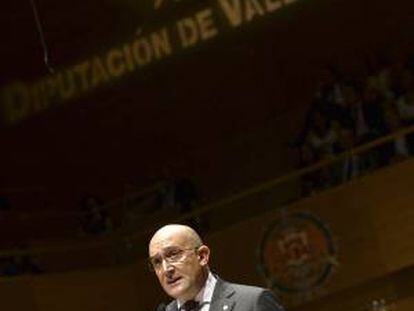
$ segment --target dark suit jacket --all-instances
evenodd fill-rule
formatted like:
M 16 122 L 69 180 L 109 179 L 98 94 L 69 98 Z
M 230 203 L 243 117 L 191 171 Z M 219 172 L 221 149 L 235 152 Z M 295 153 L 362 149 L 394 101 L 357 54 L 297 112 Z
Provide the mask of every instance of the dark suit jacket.
M 270 291 L 266 289 L 258 287 L 236 284 L 226 282 L 218 278 L 214 291 L 209 311 L 284 311 L 283 307 L 278 302 L 274 294 Z M 166 311 L 178 311 L 177 304 L 175 300 L 166 307 Z

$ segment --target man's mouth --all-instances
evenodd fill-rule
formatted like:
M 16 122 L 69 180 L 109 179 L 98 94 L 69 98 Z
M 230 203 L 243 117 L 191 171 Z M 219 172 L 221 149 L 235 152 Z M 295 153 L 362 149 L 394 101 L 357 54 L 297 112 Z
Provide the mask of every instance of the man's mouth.
M 181 280 L 181 277 L 177 277 L 173 278 L 167 279 L 167 284 L 170 286 L 174 286 L 178 284 L 179 280 Z

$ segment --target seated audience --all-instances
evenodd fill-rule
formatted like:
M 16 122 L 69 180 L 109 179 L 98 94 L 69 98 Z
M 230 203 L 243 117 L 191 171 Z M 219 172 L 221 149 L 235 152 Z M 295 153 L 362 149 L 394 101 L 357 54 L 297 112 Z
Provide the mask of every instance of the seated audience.
M 368 73 L 363 77 L 354 78 L 346 77 L 337 68 L 331 67 L 324 70 L 313 101 L 305 120 L 305 125 L 295 143 L 300 155 L 299 159 L 301 167 L 309 166 L 322 160 L 331 158 L 335 155 L 372 141 L 387 134 L 396 132 L 403 127 L 414 124 L 414 56 L 405 61 L 398 61 L 393 62 L 388 58 L 382 56 L 376 60 L 368 62 L 366 68 Z M 305 195 L 348 180 L 379 167 L 405 159 L 414 152 L 414 134 L 410 134 L 405 137 L 397 138 L 391 143 L 384 144 L 357 155 L 351 155 L 330 166 L 304 176 L 302 191 Z
M 107 210 L 104 205 L 102 201 L 98 198 L 94 196 L 85 196 L 81 201 L 81 210 L 80 229 L 82 233 L 89 234 L 103 234 L 112 231 L 112 222 Z

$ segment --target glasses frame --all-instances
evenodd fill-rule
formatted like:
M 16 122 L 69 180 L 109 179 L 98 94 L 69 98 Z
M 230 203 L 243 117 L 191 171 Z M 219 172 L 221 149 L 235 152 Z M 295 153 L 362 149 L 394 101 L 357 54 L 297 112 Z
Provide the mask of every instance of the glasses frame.
M 165 254 L 161 254 L 160 258 L 161 260 L 158 266 L 156 268 L 156 264 L 154 264 L 153 259 L 155 259 L 155 257 L 159 257 L 158 255 L 151 257 L 149 257 L 147 262 L 149 270 L 153 272 L 159 271 L 163 266 L 164 259 L 167 264 L 172 265 L 173 265 L 182 261 L 185 259 L 185 252 L 192 251 L 193 251 L 197 252 L 200 248 L 203 245 L 200 245 L 195 247 L 182 249 L 180 248 L 176 248 L 179 252 L 175 254 L 170 257 L 166 257 Z

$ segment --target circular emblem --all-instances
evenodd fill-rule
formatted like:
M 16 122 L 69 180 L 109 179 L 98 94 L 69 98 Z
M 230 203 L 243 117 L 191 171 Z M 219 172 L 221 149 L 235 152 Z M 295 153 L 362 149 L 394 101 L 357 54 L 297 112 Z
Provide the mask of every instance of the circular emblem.
M 272 222 L 266 230 L 260 244 L 260 269 L 270 286 L 284 292 L 300 292 L 309 291 L 323 284 L 332 271 L 335 261 L 336 253 L 331 234 L 324 224 L 316 217 L 307 213 L 296 213 L 281 217 Z

